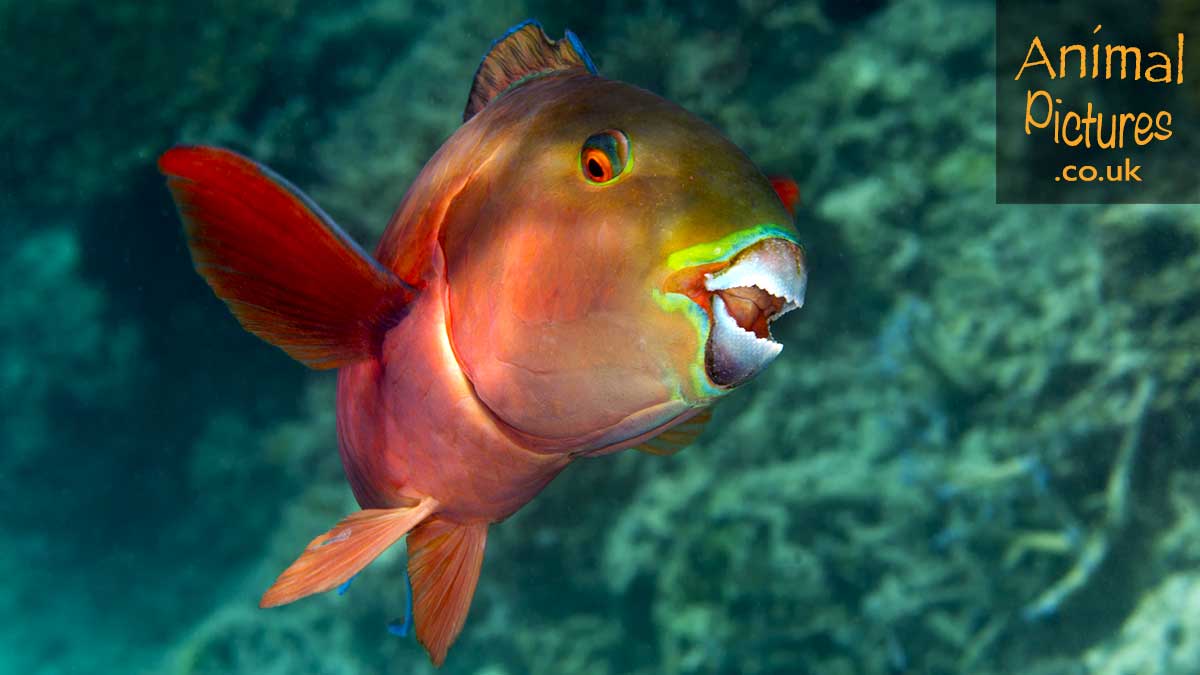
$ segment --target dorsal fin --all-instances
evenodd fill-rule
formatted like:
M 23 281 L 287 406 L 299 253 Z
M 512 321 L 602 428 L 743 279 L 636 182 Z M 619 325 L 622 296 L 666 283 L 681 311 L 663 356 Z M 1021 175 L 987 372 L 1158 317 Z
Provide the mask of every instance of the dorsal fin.
M 510 29 L 495 41 L 477 69 L 464 114 L 463 123 L 468 121 L 498 95 L 526 80 L 558 71 L 582 68 L 593 74 L 597 72 L 593 62 L 575 34 L 567 30 L 563 39 L 555 41 L 546 35 L 540 23 L 534 20 L 528 20 Z

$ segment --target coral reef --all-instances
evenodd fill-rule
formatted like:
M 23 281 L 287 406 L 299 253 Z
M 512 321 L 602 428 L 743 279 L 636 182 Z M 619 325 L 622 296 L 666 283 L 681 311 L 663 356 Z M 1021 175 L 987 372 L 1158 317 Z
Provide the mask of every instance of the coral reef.
M 1088 651 L 1084 659 L 1088 672 L 1097 675 L 1122 675 L 1128 673 L 1137 673 L 1147 675 L 1165 675 L 1200 671 L 1200 626 L 1196 626 L 1197 608 L 1200 604 L 1200 587 L 1194 573 L 1181 573 L 1170 577 L 1146 593 L 1117 636 L 1105 644 Z
M 88 579 L 57 578 L 59 555 L 92 544 L 89 536 L 75 534 L 80 514 L 106 511 L 105 491 L 71 492 L 52 482 L 53 470 L 67 461 L 85 475 L 101 476 L 110 458 L 87 450 L 95 417 L 109 415 L 130 401 L 125 389 L 138 380 L 137 352 L 140 338 L 136 325 L 107 317 L 107 298 L 81 275 L 83 252 L 78 235 L 64 223 L 46 223 L 39 230 L 27 227 L 14 217 L 0 235 L 0 283 L 6 291 L 0 297 L 0 353 L 3 357 L 0 391 L 6 406 L 0 416 L 0 486 L 6 497 L 0 520 L 0 535 L 7 543 L 0 557 L 0 571 L 10 582 L 0 597 L 0 608 L 14 619 L 0 637 L 0 652 L 13 656 L 0 661 L 15 672 L 33 672 L 41 663 L 52 662 L 63 638 L 45 639 L 46 626 L 59 622 L 68 630 L 74 623 L 59 617 L 91 618 L 91 611 L 77 612 L 71 596 L 82 591 Z M 95 652 L 99 658 L 115 659 L 122 651 L 100 645 Z
M 110 13 L 62 2 L 48 19 L 15 5 L 2 11 L 0 49 L 15 67 L 0 78 L 13 103 L 0 117 L 12 153 L 2 205 L 14 226 L 0 235 L 4 317 L 3 430 L 0 483 L 6 489 L 0 606 L 24 625 L 0 638 L 0 667 L 25 672 L 289 673 L 434 672 L 415 642 L 388 635 L 384 625 L 404 609 L 403 550 L 369 567 L 349 590 L 264 612 L 256 598 L 311 538 L 355 507 L 335 453 L 332 377 L 308 374 L 242 333 L 190 270 L 150 159 L 174 139 L 234 144 L 292 178 L 368 245 L 382 229 L 412 176 L 458 123 L 472 72 L 487 42 L 517 20 L 537 15 L 552 33 L 576 29 L 606 74 L 650 88 L 713 120 L 768 171 L 794 174 L 803 188 L 799 225 L 812 262 L 808 305 L 781 327 L 785 353 L 756 383 L 722 403 L 701 442 L 672 458 L 628 453 L 573 465 L 527 508 L 493 530 L 469 624 L 443 671 L 490 675 L 598 673 L 1173 673 L 1199 668 L 1196 571 L 1200 558 L 1200 467 L 1195 456 L 1200 387 L 1200 215 L 1189 206 L 995 206 L 993 4 L 897 0 L 843 12 L 837 2 L 610 3 L 604 15 L 537 2 L 469 2 L 450 7 L 369 0 L 356 3 L 282 2 L 115 6 Z M 41 47 L 58 25 L 116 69 L 51 57 Z

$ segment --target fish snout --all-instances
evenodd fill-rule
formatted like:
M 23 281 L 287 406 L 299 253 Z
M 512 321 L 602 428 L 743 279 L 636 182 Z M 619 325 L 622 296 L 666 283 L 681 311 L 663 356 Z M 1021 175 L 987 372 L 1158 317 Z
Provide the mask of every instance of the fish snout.
M 803 305 L 807 280 L 805 255 L 801 246 L 789 239 L 779 236 L 768 236 L 746 246 L 723 261 L 698 264 L 678 270 L 667 279 L 663 291 L 686 296 L 707 314 L 708 321 L 704 362 L 706 374 L 711 383 L 722 389 L 729 389 L 744 383 L 765 368 L 783 349 L 771 334 L 771 324 L 785 314 Z
M 804 251 L 798 244 L 783 238 L 769 238 L 751 245 L 734 256 L 726 268 L 704 274 L 704 288 L 710 295 L 710 313 L 711 328 L 706 347 L 705 365 L 708 376 L 718 386 L 729 388 L 742 384 L 763 370 L 782 351 L 782 344 L 774 340 L 769 326 L 778 318 L 803 305 L 807 278 Z

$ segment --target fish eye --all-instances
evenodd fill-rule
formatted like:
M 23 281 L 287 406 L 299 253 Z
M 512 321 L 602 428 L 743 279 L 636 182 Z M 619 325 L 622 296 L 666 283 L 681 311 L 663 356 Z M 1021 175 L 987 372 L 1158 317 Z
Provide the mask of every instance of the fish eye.
M 580 155 L 580 165 L 584 178 L 589 182 L 596 184 L 606 184 L 614 180 L 627 170 L 631 163 L 630 143 L 626 134 L 618 130 L 606 130 L 592 135 L 584 142 Z

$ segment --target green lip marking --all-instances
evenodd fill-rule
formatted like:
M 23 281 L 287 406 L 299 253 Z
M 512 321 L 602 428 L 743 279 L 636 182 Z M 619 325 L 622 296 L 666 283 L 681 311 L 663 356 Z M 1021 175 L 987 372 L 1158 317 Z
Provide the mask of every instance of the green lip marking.
M 764 224 L 735 232 L 716 241 L 698 244 L 673 253 L 668 257 L 667 266 L 673 271 L 699 265 L 725 261 L 738 252 L 759 241 L 771 238 L 781 238 L 800 245 L 794 233 L 772 224 Z M 698 337 L 697 352 L 687 375 L 691 381 L 693 391 L 703 398 L 714 398 L 727 394 L 728 390 L 717 387 L 709 378 L 705 369 L 705 353 L 711 327 L 709 315 L 697 304 L 686 296 L 678 293 L 666 293 L 654 288 L 652 292 L 655 302 L 665 311 L 682 313 L 694 327 Z M 678 382 L 675 386 L 675 399 L 684 400 Z
M 799 245 L 799 241 L 794 233 L 773 224 L 764 224 L 735 232 L 719 240 L 695 245 L 673 253 L 668 257 L 667 266 L 673 271 L 699 265 L 725 261 L 751 244 L 763 239 L 772 238 L 782 238 Z
M 694 327 L 699 338 L 696 355 L 689 367 L 688 377 L 690 377 L 693 390 L 705 398 L 714 398 L 727 392 L 715 386 L 709 379 L 705 369 L 705 351 L 710 329 L 709 315 L 697 304 L 685 296 L 674 293 L 663 293 L 656 289 L 652 291 L 655 302 L 666 311 L 682 313 Z M 677 400 L 684 400 L 681 389 L 676 381 L 674 396 Z

